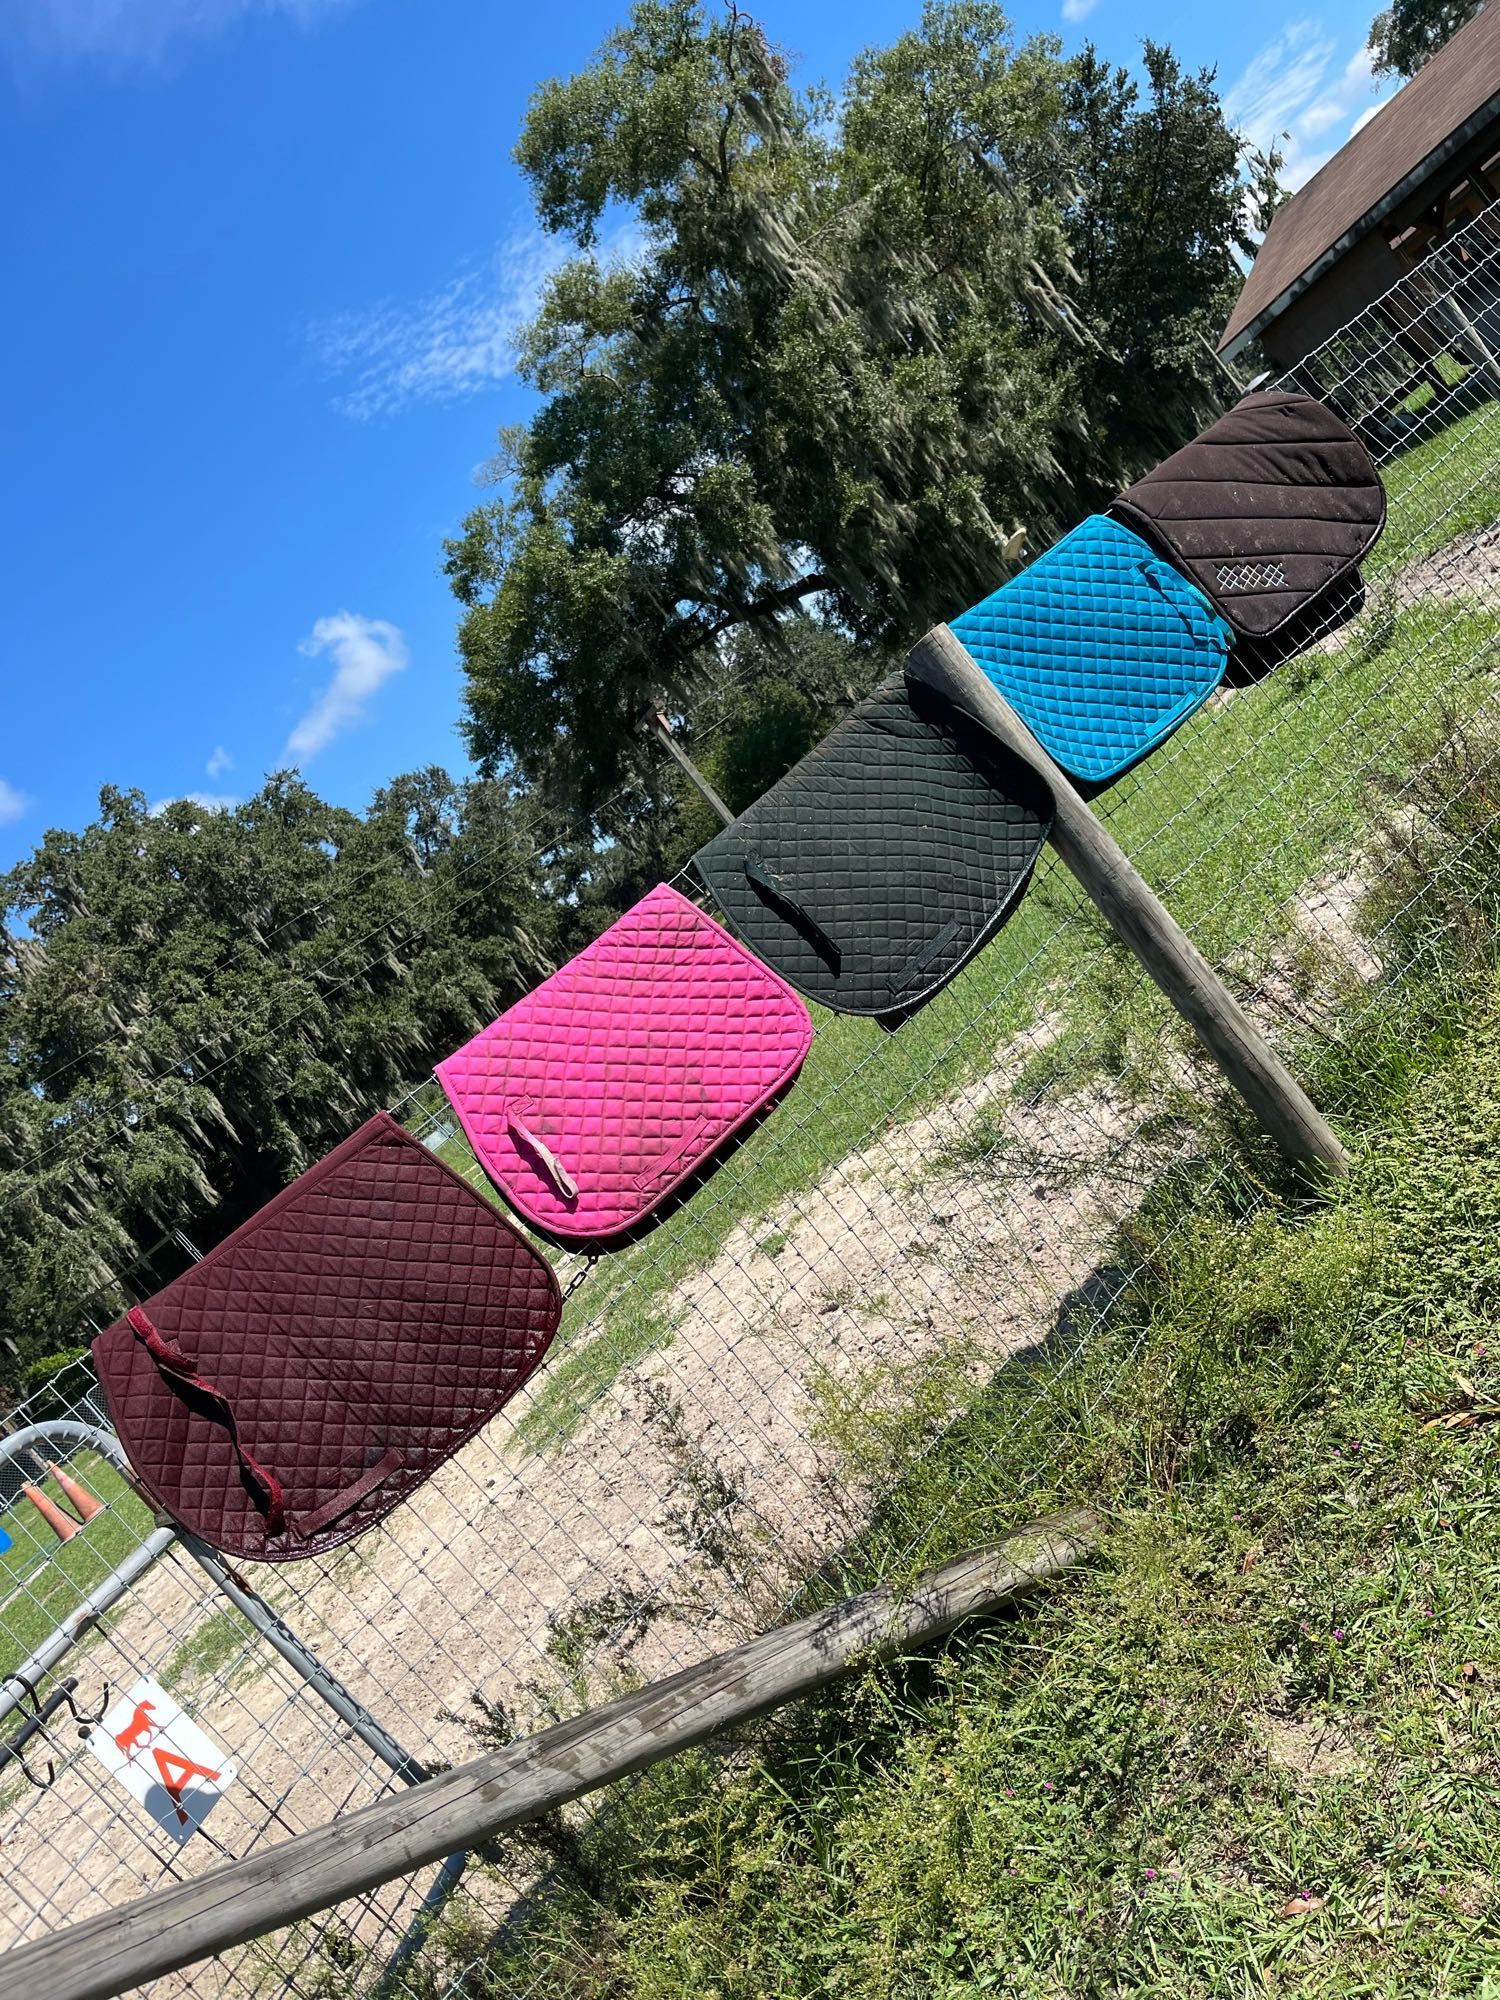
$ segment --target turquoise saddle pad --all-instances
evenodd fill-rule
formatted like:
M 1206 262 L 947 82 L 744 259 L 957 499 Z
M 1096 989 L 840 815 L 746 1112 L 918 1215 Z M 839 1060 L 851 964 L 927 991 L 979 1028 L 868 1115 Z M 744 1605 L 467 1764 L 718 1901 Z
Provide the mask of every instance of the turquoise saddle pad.
M 1091 784 L 1115 777 L 1163 741 L 1206 700 L 1223 677 L 1232 632 L 1198 589 L 1131 531 L 1102 515 L 1088 518 L 1002 588 L 951 622 L 952 631 L 1060 766 Z

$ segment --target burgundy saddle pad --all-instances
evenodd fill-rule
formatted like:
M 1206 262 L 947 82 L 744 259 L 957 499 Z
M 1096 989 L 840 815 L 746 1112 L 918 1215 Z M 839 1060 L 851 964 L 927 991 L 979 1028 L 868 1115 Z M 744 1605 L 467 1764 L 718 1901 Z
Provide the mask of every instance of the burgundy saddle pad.
M 550 1238 L 577 1246 L 605 1242 L 641 1224 L 794 1079 L 813 1037 L 808 1009 L 788 985 L 687 897 L 660 884 L 568 963 L 436 1069 L 482 1165 L 517 1211 Z
M 1370 455 L 1340 418 L 1314 397 L 1277 391 L 1249 393 L 1210 428 L 1120 494 L 1109 511 L 1159 549 L 1199 587 L 1238 634 L 1262 639 L 1323 600 L 1326 610 L 1337 604 L 1336 586 L 1372 547 L 1385 522 L 1385 493 Z
M 189 1271 L 97 1336 L 92 1352 L 115 1427 L 141 1485 L 179 1522 L 227 1554 L 275 1561 L 300 1558 L 342 1544 L 385 1516 L 486 1423 L 527 1378 L 548 1347 L 561 1315 L 560 1295 L 551 1268 L 501 1213 L 383 1112 L 301 1176 Z

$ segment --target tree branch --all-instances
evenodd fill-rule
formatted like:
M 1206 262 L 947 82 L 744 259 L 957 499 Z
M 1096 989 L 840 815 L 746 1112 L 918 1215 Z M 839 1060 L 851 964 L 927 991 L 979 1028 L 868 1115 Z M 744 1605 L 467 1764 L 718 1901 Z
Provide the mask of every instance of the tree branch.
M 732 608 L 721 603 L 719 607 L 727 614 L 716 624 L 699 628 L 686 650 L 693 651 L 711 642 L 727 630 L 755 618 L 772 615 L 795 604 L 829 586 L 831 579 L 820 572 L 814 572 L 803 578 L 797 579 L 747 603 Z

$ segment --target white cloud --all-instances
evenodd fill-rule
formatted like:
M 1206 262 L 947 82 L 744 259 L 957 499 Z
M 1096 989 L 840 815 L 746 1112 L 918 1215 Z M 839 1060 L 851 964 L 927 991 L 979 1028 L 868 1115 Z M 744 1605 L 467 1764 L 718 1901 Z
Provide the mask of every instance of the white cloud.
M 1223 95 L 1223 110 L 1227 122 L 1252 144 L 1263 149 L 1281 140 L 1296 116 L 1316 97 L 1334 53 L 1334 45 L 1316 21 L 1304 20 L 1290 24 L 1252 59 L 1248 66 Z
M 3 779 L 0 779 L 0 825 L 10 824 L 24 816 L 30 805 L 30 800 L 16 788 Z
M 179 803 L 192 803 L 206 811 L 223 812 L 233 810 L 240 802 L 239 798 L 233 795 L 211 793 L 204 791 L 190 791 L 152 803 L 149 810 L 152 816 L 158 816 L 172 805 Z
M 234 759 L 221 744 L 215 748 L 205 765 L 205 773 L 211 780 L 234 768 Z
M 332 679 L 293 728 L 284 751 L 288 760 L 301 763 L 313 758 L 335 738 L 360 722 L 371 698 L 391 675 L 404 669 L 410 656 L 403 633 L 389 622 L 342 611 L 319 619 L 299 649 L 310 658 L 330 654 L 336 667 Z
M 1070 23 L 1078 23 L 1084 20 L 1094 9 L 1099 0 L 1062 0 L 1062 10 L 1063 18 Z
M 315 322 L 308 330 L 313 352 L 327 373 L 347 384 L 335 398 L 335 408 L 360 421 L 391 413 L 413 403 L 451 400 L 488 388 L 515 372 L 518 334 L 538 308 L 545 283 L 571 253 L 568 244 L 534 229 L 513 236 L 482 263 L 468 264 L 441 289 L 411 303 L 384 302 L 369 309 Z M 620 261 L 632 256 L 640 239 L 634 225 L 628 225 L 601 247 L 601 261 Z
M 1375 87 L 1368 47 L 1362 42 L 1340 67 L 1336 59 L 1336 44 L 1319 20 L 1306 19 L 1289 24 L 1256 55 L 1223 96 L 1225 118 L 1250 144 L 1265 152 L 1278 145 L 1287 156 L 1281 178 L 1293 190 L 1303 185 L 1381 106 L 1368 101 Z M 1394 93 L 1388 88 L 1380 103 Z
M 561 242 L 537 232 L 513 238 L 482 265 L 467 267 L 438 291 L 409 304 L 390 302 L 314 324 L 309 331 L 314 352 L 328 373 L 348 383 L 334 401 L 343 414 L 362 420 L 394 412 L 414 402 L 450 400 L 482 389 L 508 377 L 515 369 L 517 333 L 536 310 L 543 284 L 568 254 Z
M 117 68 L 159 64 L 173 47 L 185 41 L 208 39 L 250 16 L 282 16 L 304 26 L 344 5 L 349 0 L 7 0 L 0 12 L 0 42 L 16 56 L 45 64 L 98 63 Z

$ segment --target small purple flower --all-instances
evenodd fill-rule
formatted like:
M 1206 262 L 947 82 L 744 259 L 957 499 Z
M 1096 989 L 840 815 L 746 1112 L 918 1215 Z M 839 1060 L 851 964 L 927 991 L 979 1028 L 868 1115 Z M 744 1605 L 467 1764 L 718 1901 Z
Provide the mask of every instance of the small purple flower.
M 1042 1783 L 1042 1788 L 1049 1791 L 1053 1789 L 1053 1782 L 1045 1779 Z
M 1341 1641 L 1344 1637 L 1344 1633 L 1343 1628 L 1335 1628 L 1332 1635 L 1336 1641 Z
M 1333 1450 L 1332 1455 L 1336 1457 L 1341 1455 L 1341 1449 L 1336 1446 Z
M 1145 1876 L 1148 1881 L 1156 1879 L 1157 1870 L 1148 1867 L 1145 1871 Z

